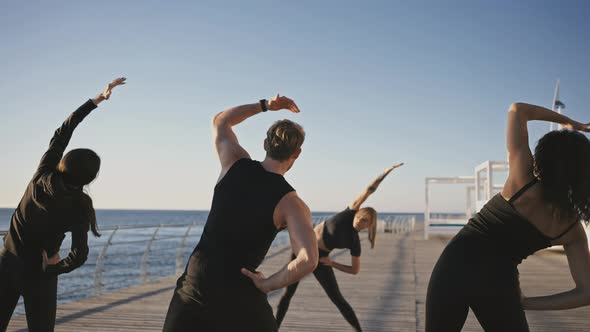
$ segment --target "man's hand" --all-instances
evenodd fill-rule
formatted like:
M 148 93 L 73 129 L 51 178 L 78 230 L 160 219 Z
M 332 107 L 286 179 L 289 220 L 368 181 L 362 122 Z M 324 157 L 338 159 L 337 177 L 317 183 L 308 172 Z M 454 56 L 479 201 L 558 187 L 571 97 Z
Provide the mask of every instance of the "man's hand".
M 254 285 L 261 291 L 266 294 L 267 293 L 272 290 L 266 286 L 266 282 L 267 278 L 260 272 L 252 272 L 242 267 L 241 272 L 253 281 Z
M 276 96 L 269 100 L 268 99 L 267 109 L 271 111 L 276 111 L 284 109 L 287 109 L 294 113 L 299 113 L 300 111 L 298 107 L 293 100 L 287 97 L 277 94 Z

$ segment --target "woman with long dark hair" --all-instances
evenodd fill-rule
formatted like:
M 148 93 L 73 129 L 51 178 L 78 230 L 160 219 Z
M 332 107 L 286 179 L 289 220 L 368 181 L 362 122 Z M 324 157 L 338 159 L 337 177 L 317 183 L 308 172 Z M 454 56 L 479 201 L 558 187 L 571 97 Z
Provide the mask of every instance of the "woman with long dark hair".
M 590 132 L 590 124 L 582 124 L 543 107 L 521 103 L 511 104 L 508 114 L 507 147 L 509 154 L 509 175 L 501 193 L 493 197 L 448 244 L 434 267 L 428 288 L 426 303 L 426 331 L 461 331 L 470 307 L 485 331 L 529 331 L 524 310 L 557 310 L 575 308 L 590 304 L 590 257 L 588 242 L 583 223 L 590 220 L 590 142 L 586 136 L 578 131 Z M 537 251 L 555 245 L 563 245 L 568 259 L 570 271 L 575 283 L 575 289 L 557 294 L 538 297 L 525 297 L 520 290 L 517 266 L 523 259 Z M 529 148 L 527 122 L 537 120 L 559 123 L 567 129 L 550 132 L 540 139 L 533 155 Z
M 358 233 L 363 230 L 368 229 L 368 236 L 372 250 L 375 245 L 377 229 L 377 213 L 375 209 L 370 207 L 361 207 L 371 194 L 375 192 L 380 184 L 391 171 L 404 164 L 400 163 L 389 167 L 373 181 L 369 185 L 363 192 L 342 211 L 334 215 L 324 222 L 317 225 L 314 229 L 316 236 L 319 252 L 320 262 L 313 273 L 316 278 L 330 299 L 336 306 L 347 321 L 357 332 L 362 330 L 359 322 L 353 309 L 340 292 L 333 268 L 349 274 L 358 274 L 360 270 L 361 245 Z M 276 319 L 279 327 L 287 312 L 290 302 L 296 291 L 299 281 L 287 286 L 277 307 Z M 332 250 L 338 248 L 345 248 L 350 250 L 351 258 L 351 266 L 332 261 L 329 255 Z
M 88 254 L 87 235 L 89 230 L 96 236 L 100 236 L 97 229 L 95 213 L 91 199 L 82 189 L 95 179 L 100 167 L 100 159 L 94 151 L 87 149 L 75 149 L 63 155 L 75 128 L 102 100 L 108 100 L 114 87 L 125 84 L 125 78 L 117 78 L 107 85 L 104 91 L 95 98 L 87 101 L 68 117 L 61 127 L 56 130 L 50 144 L 11 219 L 10 229 L 4 240 L 4 246 L 0 251 L 0 331 L 5 331 L 19 298 L 23 296 L 29 331 L 54 331 L 56 308 L 57 278 L 59 274 L 70 272 L 85 263 Z M 60 260 L 59 251 L 66 232 L 71 232 L 72 241 L 71 250 L 67 258 Z

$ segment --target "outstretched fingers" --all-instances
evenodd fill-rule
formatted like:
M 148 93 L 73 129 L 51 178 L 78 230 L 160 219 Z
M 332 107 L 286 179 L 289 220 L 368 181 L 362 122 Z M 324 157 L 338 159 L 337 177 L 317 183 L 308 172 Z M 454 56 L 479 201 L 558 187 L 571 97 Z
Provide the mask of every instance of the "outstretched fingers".
M 253 280 L 255 280 L 256 275 L 250 271 L 244 268 L 241 269 L 242 274 L 243 274 L 249 278 Z
M 263 279 L 265 278 L 263 274 L 259 272 L 252 272 L 249 270 L 245 268 L 242 268 L 241 270 L 242 274 L 243 274 L 249 278 L 254 281 L 258 280 Z
M 112 93 L 112 88 L 113 90 L 117 86 L 126 84 L 126 78 L 124 77 L 114 79 L 111 83 L 109 83 L 106 89 L 107 92 L 108 90 L 108 94 Z
M 286 108 L 288 108 L 291 112 L 295 113 L 299 113 L 300 111 L 300 110 L 296 104 L 292 99 L 286 97 L 282 97 L 286 99 Z
M 271 110 L 276 111 L 284 109 L 288 110 L 294 113 L 299 113 L 300 111 L 299 107 L 296 104 L 293 100 L 285 96 L 282 96 L 277 93 L 269 102 L 269 104 L 268 109 Z
M 388 174 L 395 169 L 400 167 L 404 165 L 404 163 L 398 163 L 391 166 L 387 169 L 386 168 L 386 173 Z
M 126 77 L 119 77 L 110 82 L 105 89 L 102 94 L 102 96 L 105 100 L 109 99 L 112 93 L 112 90 L 117 86 L 126 84 Z
M 402 163 L 398 163 L 392 166 L 392 170 L 400 167 L 404 165 L 403 161 Z
M 120 77 L 115 79 L 108 85 L 111 87 L 111 88 L 116 86 L 126 84 L 126 77 Z

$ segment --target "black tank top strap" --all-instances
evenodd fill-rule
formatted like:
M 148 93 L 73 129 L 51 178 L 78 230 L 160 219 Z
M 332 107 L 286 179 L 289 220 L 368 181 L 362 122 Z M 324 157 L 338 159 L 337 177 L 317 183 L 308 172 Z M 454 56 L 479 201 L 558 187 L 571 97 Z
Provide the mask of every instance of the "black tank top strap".
M 555 237 L 549 239 L 552 241 L 556 240 L 560 238 L 566 234 L 572 229 L 580 222 L 577 221 L 575 222 L 574 222 L 563 232 L 559 235 Z
M 536 177 L 535 178 L 525 185 L 510 198 L 508 202 L 509 203 L 512 205 L 518 198 L 534 185 L 538 181 Z

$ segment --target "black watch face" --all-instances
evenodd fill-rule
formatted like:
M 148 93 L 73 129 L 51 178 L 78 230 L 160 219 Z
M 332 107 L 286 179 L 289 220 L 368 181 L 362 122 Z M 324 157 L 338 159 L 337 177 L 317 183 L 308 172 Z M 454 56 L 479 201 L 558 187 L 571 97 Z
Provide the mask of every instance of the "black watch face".
M 266 99 L 263 99 L 259 101 L 261 106 L 262 112 L 266 112 L 267 110 L 266 103 Z

